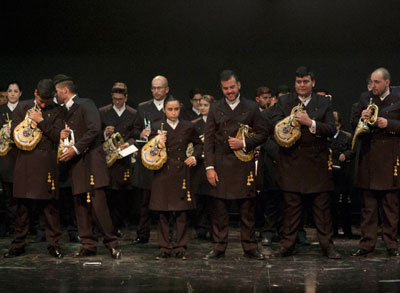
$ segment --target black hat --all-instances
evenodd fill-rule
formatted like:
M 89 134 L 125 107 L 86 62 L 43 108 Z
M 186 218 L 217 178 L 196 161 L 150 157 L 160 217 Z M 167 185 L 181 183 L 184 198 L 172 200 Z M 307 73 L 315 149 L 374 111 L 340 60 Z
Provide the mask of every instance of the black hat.
M 53 81 L 54 85 L 56 85 L 61 82 L 68 81 L 72 81 L 74 80 L 70 77 L 66 75 L 62 74 L 57 74 L 57 75 L 53 77 Z

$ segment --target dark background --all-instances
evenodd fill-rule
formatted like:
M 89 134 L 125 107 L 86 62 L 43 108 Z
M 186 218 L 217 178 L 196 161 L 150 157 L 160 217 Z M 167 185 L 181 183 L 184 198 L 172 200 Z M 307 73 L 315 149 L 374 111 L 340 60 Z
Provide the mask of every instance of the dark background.
M 300 65 L 310 65 L 316 75 L 316 87 L 324 87 L 333 94 L 333 106 L 340 111 L 347 121 L 351 105 L 366 88 L 365 79 L 370 72 L 378 67 L 384 66 L 392 73 L 392 85 L 400 84 L 400 6 L 398 1 L 381 1 L 266 0 L 152 1 L 12 1 L 1 1 L 2 52 L 0 66 L 1 82 L 5 85 L 12 80 L 18 80 L 22 86 L 24 99 L 31 98 L 36 84 L 40 79 L 62 73 L 74 77 L 81 96 L 94 99 L 98 107 L 109 103 L 111 86 L 116 81 L 126 81 L 129 91 L 129 104 L 136 106 L 139 102 L 151 98 L 150 87 L 151 79 L 156 75 L 165 75 L 169 80 L 172 94 L 184 101 L 190 88 L 199 87 L 216 96 L 220 96 L 218 75 L 221 70 L 231 68 L 239 73 L 242 83 L 242 94 L 252 99 L 256 88 L 264 84 L 275 90 L 279 84 L 294 85 L 294 70 Z

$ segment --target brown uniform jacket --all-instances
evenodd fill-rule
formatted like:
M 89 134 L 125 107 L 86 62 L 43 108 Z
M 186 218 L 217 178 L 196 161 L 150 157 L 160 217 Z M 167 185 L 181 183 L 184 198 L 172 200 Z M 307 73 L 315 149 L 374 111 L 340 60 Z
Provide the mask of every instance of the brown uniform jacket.
M 133 129 L 135 120 L 137 115 L 137 111 L 131 107 L 127 105 L 125 110 L 120 117 L 113 108 L 113 104 L 110 104 L 99 109 L 100 114 L 102 122 L 102 130 L 103 134 L 106 127 L 109 126 L 115 126 L 114 133 L 119 132 L 122 136 L 125 142 L 132 144 L 136 141 L 133 138 Z M 110 176 L 110 188 L 115 190 L 122 189 L 131 188 L 131 180 L 127 180 L 126 175 L 125 177 L 126 172 L 131 173 L 131 156 L 127 156 L 127 157 L 119 159 L 109 168 L 108 168 Z
M 72 189 L 72 193 L 75 195 L 93 191 L 94 188 L 106 187 L 109 183 L 108 169 L 106 164 L 105 155 L 100 142 L 101 123 L 100 114 L 92 100 L 88 99 L 83 99 L 76 96 L 74 99 L 74 103 L 70 109 L 65 111 L 65 121 L 74 132 L 75 140 L 75 146 L 80 154 L 71 159 L 67 164 L 69 165 Z M 94 181 L 94 186 L 90 185 L 90 176 L 93 175 Z
M 168 160 L 160 170 L 155 171 L 152 184 L 150 203 L 150 209 L 158 211 L 179 211 L 193 209 L 195 201 L 193 197 L 191 202 L 187 201 L 187 190 L 191 191 L 191 196 L 194 196 L 193 187 L 191 183 L 191 177 L 193 169 L 186 166 L 184 162 L 186 159 L 186 150 L 190 141 L 194 146 L 194 155 L 197 161 L 200 159 L 202 151 L 202 145 L 194 126 L 190 121 L 180 120 L 175 130 L 170 127 L 164 120 L 164 128 L 167 132 L 167 140 L 166 144 Z M 152 131 L 154 136 L 160 127 L 161 121 L 153 124 Z M 186 190 L 182 190 L 183 179 L 186 179 Z
M 361 115 L 362 110 L 366 109 L 372 97 L 372 102 L 379 106 L 378 116 L 386 118 L 388 122 L 386 129 L 381 129 L 376 126 L 370 127 L 372 133 L 364 133 L 358 136 L 356 145 L 357 151 L 355 162 L 356 166 L 355 182 L 355 186 L 363 189 L 376 190 L 396 190 L 400 189 L 400 180 L 399 176 L 395 176 L 395 167 L 397 167 L 397 173 L 400 173 L 400 167 L 397 162 L 400 158 L 400 97 L 390 94 L 382 101 L 371 93 L 370 95 L 361 97 L 359 104 L 359 110 L 360 116 L 354 118 L 357 122 Z M 357 145 L 360 141 L 359 148 Z
M 206 172 L 204 164 L 204 152 L 203 152 L 200 159 L 197 161 L 197 165 L 193 168 L 195 169 L 194 173 L 195 173 L 193 182 L 195 190 L 194 190 L 196 194 L 203 195 L 210 195 L 212 194 L 212 190 L 213 188 L 209 183 L 206 176 Z M 205 122 L 202 117 L 200 117 L 192 121 L 199 137 L 203 134 L 203 139 L 204 141 Z
M 138 140 L 142 131 L 145 127 L 144 121 L 145 119 L 150 122 L 151 129 L 153 124 L 163 119 L 165 115 L 162 109 L 158 110 L 152 99 L 147 101 L 143 102 L 138 105 L 138 113 L 135 121 L 134 128 L 134 139 Z M 133 185 L 139 188 L 148 190 L 151 189 L 152 183 L 153 171 L 149 170 L 142 165 L 140 154 L 140 149 L 136 158 L 136 162 L 133 167 L 134 167 L 134 171 L 131 177 L 133 181 Z M 138 144 L 138 147 L 140 148 L 145 144 Z
M 265 141 L 266 137 L 265 123 L 258 108 L 258 104 L 240 96 L 240 102 L 233 111 L 224 99 L 218 101 L 212 104 L 207 119 L 205 130 L 204 152 L 205 158 L 205 167 L 214 166 L 219 178 L 217 185 L 212 191 L 212 196 L 225 199 L 237 199 L 251 197 L 255 197 L 255 181 L 250 182 L 250 185 L 247 184 L 251 172 L 255 179 L 255 166 L 254 159 L 248 162 L 244 162 L 238 159 L 230 148 L 228 142 L 228 137 L 235 137 L 240 123 L 248 125 L 256 132 L 256 136 L 250 139 L 246 139 L 246 150 L 249 151 Z
M 56 151 L 59 141 L 60 132 L 63 127 L 63 109 L 52 102 L 43 109 L 41 109 L 44 120 L 37 124 L 37 127 L 42 130 L 43 134 L 41 139 L 33 151 L 26 151 L 18 149 L 18 153 L 15 165 L 14 174 L 14 179 L 13 196 L 17 198 L 43 199 L 54 199 L 56 194 L 52 187 L 56 188 Z M 14 129 L 20 122 L 24 120 L 26 112 L 34 106 L 34 100 L 28 100 L 26 101 L 21 101 L 14 111 L 13 116 L 12 128 Z
M 1 181 L 10 183 L 13 182 L 13 175 L 15 163 L 18 151 L 15 145 L 13 143 L 12 145 L 12 149 L 4 156 L 0 156 L 0 177 Z M 7 123 L 7 119 L 13 120 L 12 119 L 12 114 L 13 112 L 8 108 L 7 104 L 3 104 L 5 105 L 0 105 L 0 128 L 4 126 L 3 125 Z
M 332 171 L 328 169 L 329 150 L 328 145 L 327 138 L 332 136 L 336 133 L 335 121 L 329 99 L 323 96 L 312 94 L 311 100 L 305 108 L 310 118 L 316 121 L 316 134 L 312 134 L 306 126 L 301 126 L 301 138 L 292 146 L 288 148 L 280 147 L 278 154 L 277 161 L 276 179 L 278 185 L 281 190 L 289 192 L 295 192 L 307 194 L 325 192 L 333 189 L 333 184 Z M 300 103 L 296 92 L 291 94 L 280 97 L 277 103 L 271 110 L 273 110 L 271 120 L 273 125 L 290 115 L 292 109 Z

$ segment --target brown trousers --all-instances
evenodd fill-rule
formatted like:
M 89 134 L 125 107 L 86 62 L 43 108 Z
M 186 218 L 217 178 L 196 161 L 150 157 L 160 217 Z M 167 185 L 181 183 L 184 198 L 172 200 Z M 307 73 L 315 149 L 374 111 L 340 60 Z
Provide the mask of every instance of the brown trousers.
M 25 244 L 25 239 L 29 231 L 29 210 L 36 205 L 43 209 L 44 214 L 45 218 L 45 231 L 46 241 L 48 242 L 49 246 L 53 246 L 57 245 L 61 237 L 61 233 L 59 211 L 55 200 L 46 200 L 24 199 L 20 199 L 16 199 L 17 203 L 17 209 L 15 221 L 14 234 L 14 238 L 12 242 L 12 248 L 17 249 L 23 247 Z
M 213 244 L 213 250 L 225 251 L 228 244 L 228 229 L 229 223 L 228 200 L 217 198 L 212 198 L 211 203 L 211 211 L 210 209 L 212 226 Z M 240 225 L 241 243 L 244 251 L 252 250 L 257 248 L 257 241 L 255 235 L 255 198 L 247 198 L 245 199 L 238 199 L 236 200 L 238 204 L 240 216 Z
M 92 251 L 96 251 L 98 244 L 98 238 L 93 234 L 92 223 L 94 222 L 104 235 L 103 244 L 109 249 L 117 247 L 118 241 L 112 222 L 107 203 L 106 195 L 103 189 L 96 189 L 94 195 L 91 195 L 91 203 L 87 203 L 87 199 L 86 194 L 74 195 L 74 202 L 77 221 L 78 232 L 83 248 Z
M 187 215 L 186 211 L 179 211 L 175 212 L 176 220 L 175 226 L 176 228 L 176 238 L 173 246 L 170 241 L 169 224 L 169 217 L 172 216 L 172 212 L 167 211 L 165 212 L 159 212 L 159 220 L 158 224 L 157 233 L 160 251 L 169 253 L 174 252 L 174 253 L 186 251 L 187 247 L 188 240 L 187 229 Z
M 283 233 L 281 241 L 281 246 L 287 249 L 291 249 L 295 246 L 297 233 L 302 214 L 302 197 L 311 197 L 312 201 L 312 210 L 318 237 L 321 247 L 325 249 L 333 245 L 332 237 L 333 235 L 332 221 L 330 211 L 330 194 L 327 192 L 315 194 L 303 194 L 299 193 L 283 192 L 284 199 L 283 228 Z
M 360 248 L 362 248 L 370 251 L 374 250 L 377 241 L 378 223 L 378 209 L 381 209 L 383 239 L 387 248 L 397 248 L 397 241 L 396 237 L 397 233 L 397 228 L 399 217 L 399 200 L 397 191 L 383 191 L 363 190 L 363 204 L 362 213 L 361 230 L 362 236 L 360 240 Z

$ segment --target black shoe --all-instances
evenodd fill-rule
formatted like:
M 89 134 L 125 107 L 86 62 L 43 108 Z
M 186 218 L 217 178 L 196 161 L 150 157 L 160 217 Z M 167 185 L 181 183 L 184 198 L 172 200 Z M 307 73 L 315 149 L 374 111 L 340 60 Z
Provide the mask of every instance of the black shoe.
M 134 245 L 141 244 L 145 244 L 149 242 L 149 239 L 147 238 L 137 237 L 135 240 L 134 239 L 132 244 Z
M 119 228 L 118 230 L 117 228 L 116 235 L 118 238 L 123 238 L 124 235 Z
M 272 238 L 268 236 L 263 236 L 262 240 L 261 241 L 261 245 L 264 246 L 270 246 L 272 243 Z
M 86 257 L 94 256 L 98 253 L 97 252 L 96 250 L 90 250 L 83 248 L 81 248 L 79 252 L 75 253 L 73 257 L 75 258 L 79 258 Z
M 116 248 L 112 248 L 110 249 L 111 257 L 114 259 L 121 259 L 122 254 L 120 249 L 118 247 Z
M 251 249 L 253 250 L 244 251 L 244 256 L 252 259 L 260 260 L 264 260 L 265 258 L 265 256 L 257 249 Z
M 330 248 L 323 249 L 323 255 L 327 257 L 329 259 L 340 259 L 342 258 L 340 254 L 332 247 L 328 247 Z
M 216 250 L 212 250 L 202 258 L 205 260 L 213 259 L 217 259 L 222 257 L 225 256 L 225 251 Z
M 4 258 L 11 258 L 20 256 L 25 253 L 25 248 L 24 246 L 20 248 L 10 248 L 9 251 L 4 254 Z
M 372 252 L 371 250 L 367 250 L 362 248 L 360 248 L 353 253 L 350 255 L 358 257 L 359 256 L 366 256 Z
M 387 251 L 388 256 L 396 257 L 400 256 L 400 253 L 397 248 L 388 248 Z
M 72 233 L 69 233 L 69 241 L 75 243 L 80 243 L 80 238 L 78 234 L 79 233 L 74 232 L 70 232 Z
M 170 253 L 166 252 L 160 252 L 156 257 L 155 259 L 157 260 L 161 260 L 169 258 L 171 256 Z
M 175 257 L 183 260 L 187 260 L 186 253 L 185 251 L 180 251 L 176 253 Z
M 50 255 L 56 258 L 60 258 L 59 259 L 63 258 L 64 255 L 60 247 L 56 245 L 57 246 L 50 246 L 48 247 L 48 251 Z
M 276 256 L 281 257 L 286 257 L 291 256 L 296 254 L 296 251 L 294 247 L 288 249 L 283 247 L 280 247 L 280 248 L 276 254 Z

